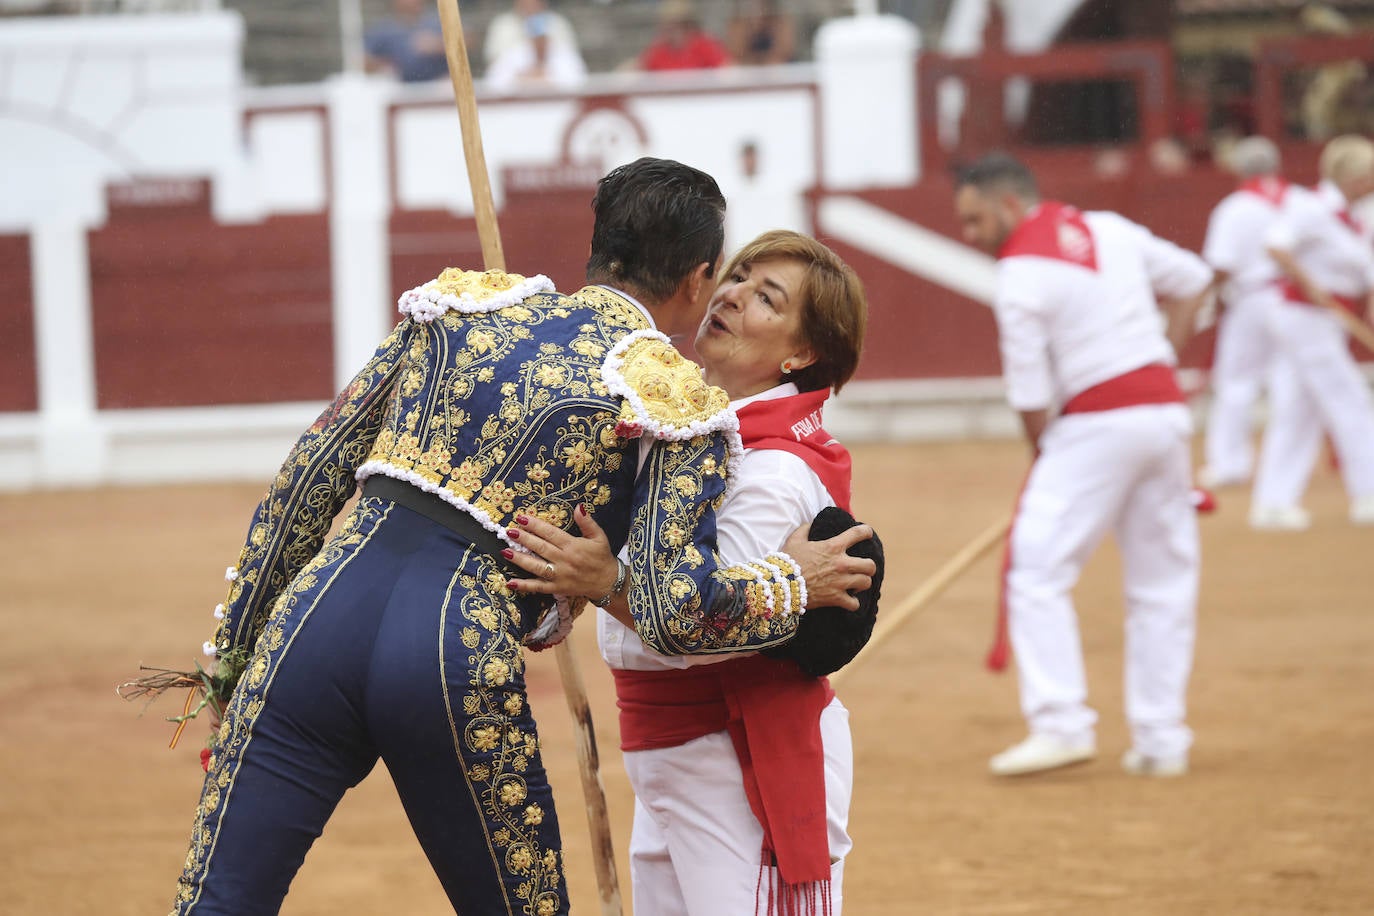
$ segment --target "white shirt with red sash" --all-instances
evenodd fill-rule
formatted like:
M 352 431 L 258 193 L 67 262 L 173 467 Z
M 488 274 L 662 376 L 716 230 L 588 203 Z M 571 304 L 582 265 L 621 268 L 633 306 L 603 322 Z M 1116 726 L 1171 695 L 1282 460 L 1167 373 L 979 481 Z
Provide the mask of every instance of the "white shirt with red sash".
M 1331 314 L 1307 301 L 1308 297 L 1285 277 L 1276 283 L 1265 321 L 1278 352 L 1269 416 L 1256 475 L 1253 505 L 1255 512 L 1299 508 L 1320 449 L 1322 431 L 1329 435 L 1338 455 L 1353 517 L 1358 520 L 1374 519 L 1374 398 L 1348 347 L 1344 326 Z M 1326 180 L 1312 190 L 1293 188 L 1286 197 L 1281 216 L 1265 236 L 1268 247 L 1289 252 L 1311 281 L 1353 312 L 1362 313 L 1365 300 L 1374 285 L 1374 250 L 1368 230 L 1354 218 L 1342 191 Z
M 1197 579 L 1196 519 L 1190 501 L 1189 414 L 1173 374 L 1174 354 L 1164 334 L 1156 297 L 1195 296 L 1211 282 L 1212 272 L 1202 260 L 1112 212 L 1084 213 L 1057 202 L 1042 202 L 1010 235 L 999 254 L 996 307 L 1008 400 L 1019 411 L 1060 408 L 1038 441 L 1039 451 L 1016 507 L 1004 570 L 1003 625 L 1016 659 L 1022 710 L 1031 734 L 1055 737 L 1067 746 L 1092 747 L 1097 713 L 1087 704 L 1087 685 L 1071 592 L 1083 567 L 1104 535 L 1114 531 L 1122 554 L 1129 623 L 1126 632 L 1127 709 L 1134 749 L 1149 757 L 1169 758 L 1187 754 L 1192 738 L 1185 721 Z M 1004 644 L 1000 640 L 988 663 L 999 668 Z
M 1008 400 L 1015 410 L 1037 410 L 1067 403 L 1078 394 L 1131 371 L 1152 365 L 1172 366 L 1176 360 L 1164 333 L 1156 298 L 1196 296 L 1211 280 L 1211 271 L 1199 257 L 1151 234 L 1147 229 L 1111 212 L 1085 212 L 1047 200 L 1032 211 L 999 251 L 996 312 Z
M 746 447 L 744 458 L 731 468 L 731 491 L 717 513 L 718 551 L 722 559 L 741 556 L 742 562 L 778 549 L 796 529 L 809 523 L 823 508 L 836 504 L 820 478 L 799 455 L 773 448 L 763 449 Z M 724 662 L 739 655 L 664 656 L 646 647 L 635 632 L 604 611 L 597 610 L 597 634 L 602 655 L 609 667 L 630 670 L 658 670 Z M 754 396 L 731 402 L 736 411 L 752 403 L 794 396 L 799 393 L 795 384 L 787 383 Z M 760 544 L 769 544 L 764 554 L 755 551 Z
M 1280 217 L 1266 234 L 1266 247 L 1290 252 L 1315 284 L 1353 310 L 1359 310 L 1360 302 L 1374 285 L 1374 247 L 1369 230 L 1355 219 L 1342 192 L 1331 182 L 1323 181 L 1314 189 L 1294 188 L 1286 198 Z M 1290 283 L 1280 280 L 1280 287 L 1287 301 L 1304 304 L 1307 298 Z
M 1273 283 L 1278 277 L 1277 265 L 1265 254 L 1266 235 L 1278 217 L 1291 185 L 1279 176 L 1259 176 L 1245 181 L 1218 204 L 1211 214 L 1202 252 L 1203 259 L 1214 268 L 1227 273 L 1230 277 L 1221 292 L 1226 305 L 1233 308 L 1244 307 L 1253 295 Z
M 1257 176 L 1244 181 L 1212 210 L 1202 254 L 1212 267 L 1229 275 L 1220 293 L 1226 308 L 1218 323 L 1211 379 L 1212 400 L 1208 414 L 1205 448 L 1207 476 L 1213 484 L 1239 483 L 1250 479 L 1254 462 L 1251 417 L 1255 403 L 1268 382 L 1275 348 L 1266 327 L 1267 303 L 1272 299 L 1280 271 L 1265 249 L 1267 232 L 1278 219 L 1291 185 L 1278 176 Z

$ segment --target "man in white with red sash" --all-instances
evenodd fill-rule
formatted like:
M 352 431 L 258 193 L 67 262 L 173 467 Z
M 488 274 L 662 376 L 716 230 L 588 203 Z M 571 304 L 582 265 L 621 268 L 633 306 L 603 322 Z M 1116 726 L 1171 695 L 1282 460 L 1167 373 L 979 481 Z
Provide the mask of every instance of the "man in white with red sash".
M 1264 325 L 1267 297 L 1279 271 L 1264 249 L 1265 235 L 1278 216 L 1290 184 L 1279 175 L 1280 159 L 1276 145 L 1264 137 L 1247 137 L 1236 144 L 1228 160 L 1242 182 L 1219 203 L 1211 215 L 1201 256 L 1213 267 L 1225 310 L 1219 321 L 1211 379 L 1213 398 L 1208 417 L 1205 444 L 1206 463 L 1199 476 L 1205 486 L 1237 485 L 1249 481 L 1255 460 L 1251 440 L 1251 413 L 1265 385 L 1273 356 L 1273 345 Z
M 1029 724 L 1029 737 L 990 760 L 991 773 L 1008 776 L 1031 773 L 1089 760 L 1096 754 L 1095 713 L 1086 703 L 1086 681 L 1071 590 L 1089 556 L 1106 533 L 1115 533 L 1122 555 L 1126 600 L 1126 712 L 1133 740 L 1121 763 L 1133 775 L 1178 775 L 1187 771 L 1192 735 L 1186 724 L 1186 690 L 1193 652 L 1199 557 L 1196 518 L 1190 499 L 1190 416 L 1174 376 L 1175 349 L 1187 336 L 1213 277 L 1205 262 L 1112 212 L 1082 212 L 1060 203 L 1040 200 L 1034 177 L 1021 162 L 997 153 L 972 164 L 958 178 L 956 205 L 966 240 L 998 255 L 997 319 L 1007 393 L 1036 456 L 1019 502 L 1010 536 L 1004 599 L 1011 644 L 1017 659 L 1022 711 Z M 1168 308 L 1167 340 L 1156 302 Z
M 1251 524 L 1259 528 L 1302 529 L 1310 522 L 1300 503 L 1319 451 L 1322 430 L 1328 433 L 1336 450 L 1350 503 L 1348 516 L 1357 524 L 1374 524 L 1374 399 L 1348 348 L 1346 332 L 1336 311 L 1344 308 L 1356 316 L 1374 309 L 1374 248 L 1369 231 L 1350 214 L 1349 204 L 1374 190 L 1374 144 L 1360 136 L 1334 138 L 1324 149 L 1320 163 L 1323 179 L 1313 191 L 1295 188 L 1286 196 L 1280 219 L 1267 231 L 1265 245 L 1282 274 L 1270 291 L 1266 314 L 1267 327 L 1277 350 L 1276 374 L 1287 374 L 1292 384 L 1276 384 L 1270 399 L 1270 417 L 1263 442 L 1252 501 Z

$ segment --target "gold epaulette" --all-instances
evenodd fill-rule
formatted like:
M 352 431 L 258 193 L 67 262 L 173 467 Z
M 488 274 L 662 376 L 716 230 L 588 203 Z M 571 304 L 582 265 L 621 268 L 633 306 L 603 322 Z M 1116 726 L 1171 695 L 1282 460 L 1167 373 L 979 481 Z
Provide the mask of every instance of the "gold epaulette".
M 683 357 L 663 334 L 650 330 L 640 330 L 627 335 L 609 354 L 602 368 L 603 379 L 611 393 L 623 398 L 617 430 L 621 436 L 634 437 L 647 433 L 658 439 L 684 439 L 720 430 L 734 430 L 738 422 L 729 408 L 729 400 L 724 390 L 705 383 L 700 367 Z

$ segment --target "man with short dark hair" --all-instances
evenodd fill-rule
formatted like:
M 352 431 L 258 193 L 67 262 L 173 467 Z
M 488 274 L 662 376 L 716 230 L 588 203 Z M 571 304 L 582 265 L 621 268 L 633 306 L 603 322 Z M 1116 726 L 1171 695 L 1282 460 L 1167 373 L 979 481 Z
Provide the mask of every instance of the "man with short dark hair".
M 400 297 L 401 322 L 357 377 L 297 442 L 253 517 L 209 650 L 222 666 L 242 666 L 211 755 L 176 904 L 178 914 L 275 913 L 304 857 L 344 792 L 384 760 L 418 838 L 456 911 L 554 916 L 568 912 L 557 821 L 524 684 L 522 647 L 543 648 L 563 640 L 588 597 L 604 603 L 630 590 L 653 598 L 659 652 L 736 651 L 779 639 L 811 604 L 858 605 L 848 592 L 866 589 L 875 564 L 844 555 L 867 529 L 812 544 L 801 531 L 782 552 L 725 569 L 716 562 L 714 513 L 738 448 L 737 424 L 723 391 L 709 387 L 663 334 L 692 327 L 721 252 L 723 199 L 711 176 L 673 161 L 644 159 L 612 171 L 599 185 L 589 280 L 612 283 L 561 296 L 543 276 L 452 270 Z M 581 515 L 593 515 L 617 549 L 629 539 L 629 564 L 596 595 L 553 599 L 512 587 L 519 521 L 534 516 L 568 530 Z M 347 522 L 327 541 L 333 520 L 356 487 L 364 490 Z M 641 451 L 651 453 L 643 474 L 636 474 Z
M 1005 155 L 991 155 L 973 164 L 957 178 L 956 207 L 966 240 L 998 256 L 996 312 L 1008 400 L 1018 412 L 1035 457 L 1010 532 L 1003 600 L 1004 619 L 1017 660 L 1022 707 L 1031 735 L 989 761 L 992 774 L 1004 776 L 1027 774 L 1085 761 L 1096 755 L 1095 714 L 1089 706 L 1071 591 L 1083 566 L 1104 535 L 1114 531 L 1123 557 L 1126 598 L 1126 708 L 1133 741 L 1121 764 L 1132 775 L 1178 775 L 1187 771 L 1191 734 L 1187 727 L 1185 695 L 1192 654 L 1198 570 L 1197 524 L 1190 500 L 1190 415 L 1174 376 L 1175 351 L 1185 342 L 1212 278 L 1204 262 L 1114 213 L 1081 211 L 1056 201 L 1042 200 L 1033 175 L 1022 163 Z M 1169 314 L 1169 337 L 1160 330 L 1157 298 Z

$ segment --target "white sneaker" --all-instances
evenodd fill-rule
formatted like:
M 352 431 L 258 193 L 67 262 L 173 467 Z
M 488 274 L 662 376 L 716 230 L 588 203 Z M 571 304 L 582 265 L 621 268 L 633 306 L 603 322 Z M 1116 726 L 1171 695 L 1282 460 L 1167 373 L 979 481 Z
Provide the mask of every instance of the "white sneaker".
M 1355 500 L 1351 503 L 1349 511 L 1349 518 L 1352 523 L 1358 525 L 1374 525 L 1374 495 L 1366 495 Z
M 1041 733 L 1034 733 L 1022 741 L 990 759 L 989 768 L 992 775 L 1005 776 L 1024 775 L 1066 766 L 1091 760 L 1095 755 L 1095 744 L 1090 740 L 1083 742 L 1069 742 L 1052 735 Z
M 1309 512 L 1297 506 L 1259 506 L 1251 508 L 1249 523 L 1253 529 L 1275 531 L 1300 531 L 1309 528 L 1311 522 Z
M 1209 489 L 1213 489 L 1245 485 L 1248 481 L 1248 476 L 1244 474 L 1223 474 L 1208 465 L 1204 465 L 1197 471 L 1197 479 L 1200 485 Z
M 1161 757 L 1149 756 L 1133 749 L 1125 752 L 1121 760 L 1121 766 L 1126 773 L 1137 776 L 1156 777 L 1177 777 L 1187 774 L 1189 765 L 1187 753 L 1176 757 Z

